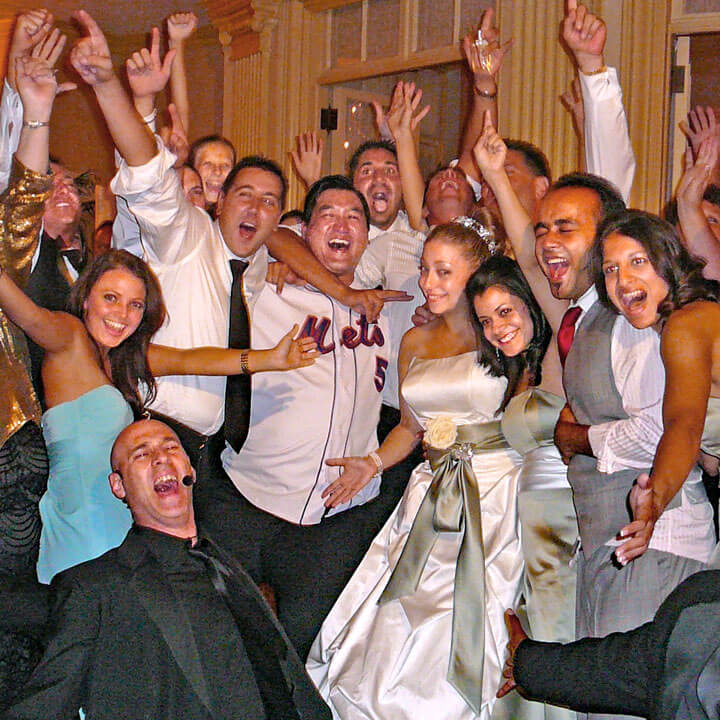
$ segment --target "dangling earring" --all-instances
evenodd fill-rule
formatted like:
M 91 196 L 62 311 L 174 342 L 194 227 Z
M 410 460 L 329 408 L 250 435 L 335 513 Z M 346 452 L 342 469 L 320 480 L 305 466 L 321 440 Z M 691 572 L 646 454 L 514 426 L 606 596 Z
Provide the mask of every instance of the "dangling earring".
M 496 357 L 498 362 L 500 362 L 500 352 L 498 347 L 495 347 L 495 351 Z

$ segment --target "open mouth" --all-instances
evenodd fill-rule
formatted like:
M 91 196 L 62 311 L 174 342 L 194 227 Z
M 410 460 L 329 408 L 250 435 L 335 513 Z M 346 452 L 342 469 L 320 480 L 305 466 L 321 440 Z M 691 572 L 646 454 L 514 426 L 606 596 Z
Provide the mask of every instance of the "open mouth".
M 569 267 L 569 263 L 567 259 L 560 257 L 544 257 L 543 260 L 547 270 L 547 274 L 549 282 L 555 284 L 561 283 Z
M 387 209 L 389 205 L 389 201 L 388 194 L 384 191 L 379 191 L 371 193 L 371 202 L 373 209 L 377 212 L 383 212 Z
M 253 238 L 258 228 L 253 223 L 245 222 L 241 222 L 238 226 L 241 235 L 245 238 Z
M 111 319 L 104 319 L 104 324 L 111 333 L 118 335 L 123 333 L 127 327 L 126 324 L 110 320 Z
M 640 312 L 644 309 L 644 304 L 647 297 L 646 291 L 639 289 L 632 291 L 619 293 L 620 302 L 625 313 L 632 314 L 636 314 Z
M 163 475 L 155 479 L 153 488 L 155 492 L 161 495 L 171 493 L 177 490 L 178 486 L 178 481 L 176 475 Z
M 339 238 L 333 238 L 328 241 L 329 248 L 335 251 L 343 251 L 347 250 L 350 246 L 350 242 L 348 240 Z

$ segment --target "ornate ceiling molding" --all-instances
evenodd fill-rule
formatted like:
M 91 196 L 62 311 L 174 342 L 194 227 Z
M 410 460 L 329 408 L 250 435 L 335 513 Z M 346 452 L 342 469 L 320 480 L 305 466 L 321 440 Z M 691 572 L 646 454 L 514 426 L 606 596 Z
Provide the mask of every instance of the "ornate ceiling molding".
M 260 50 L 260 36 L 264 31 L 273 29 L 277 23 L 279 10 L 282 0 L 202 0 L 205 6 L 212 23 L 219 31 L 220 42 L 230 49 L 230 59 L 236 60 L 254 54 Z

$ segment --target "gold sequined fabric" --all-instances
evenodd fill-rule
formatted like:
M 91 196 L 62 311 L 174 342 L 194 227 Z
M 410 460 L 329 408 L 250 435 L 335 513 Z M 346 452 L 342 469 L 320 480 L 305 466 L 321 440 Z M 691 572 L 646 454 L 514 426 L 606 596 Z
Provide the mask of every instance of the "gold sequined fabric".
M 17 159 L 13 159 L 13 165 L 7 190 L 0 197 L 0 267 L 23 289 L 30 275 L 32 259 L 37 247 L 44 205 L 51 188 L 51 176 L 34 172 L 24 167 Z M 29 360 L 26 340 L 23 332 L 0 310 L 0 448 L 23 425 L 29 420 L 39 424 L 41 412 L 29 375 Z

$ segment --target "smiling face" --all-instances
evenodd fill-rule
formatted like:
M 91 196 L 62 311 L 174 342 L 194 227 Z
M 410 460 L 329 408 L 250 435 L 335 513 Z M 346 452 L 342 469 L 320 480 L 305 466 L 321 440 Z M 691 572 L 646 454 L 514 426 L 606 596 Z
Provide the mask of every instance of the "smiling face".
M 233 152 L 224 142 L 211 141 L 203 145 L 197 152 L 194 165 L 202 181 L 203 188 L 207 202 L 211 204 L 217 202 L 224 183 L 233 166 Z
M 245 167 L 238 172 L 226 194 L 221 194 L 217 207 L 217 217 L 224 241 L 230 250 L 239 257 L 249 257 L 268 239 L 277 226 L 282 211 L 281 200 L 283 191 L 282 180 L 274 173 L 257 167 Z
M 373 148 L 363 152 L 358 160 L 358 164 L 352 179 L 353 186 L 364 195 L 369 207 L 372 224 L 381 229 L 386 230 L 394 221 L 400 208 L 402 200 L 402 192 L 397 159 L 391 152 L 382 148 Z
M 421 261 L 419 284 L 422 291 L 426 298 L 429 310 L 437 315 L 441 315 L 456 308 L 459 302 L 465 302 L 464 290 L 466 284 L 477 264 L 470 261 L 461 245 L 453 242 L 444 241 L 440 235 L 425 243 Z
M 72 177 L 66 169 L 56 163 L 50 163 L 53 174 L 51 192 L 45 203 L 43 220 L 46 232 L 52 237 L 58 237 L 62 234 L 66 234 L 74 231 L 80 219 L 81 207 L 79 194 Z
M 459 216 L 467 216 L 471 213 L 474 203 L 474 194 L 463 172 L 456 168 L 445 168 L 432 176 L 428 184 L 425 196 L 425 208 L 427 212 L 427 223 L 432 226 L 446 223 Z
M 178 169 L 179 175 L 185 196 L 192 204 L 204 210 L 207 210 L 208 204 L 204 194 L 202 182 L 198 173 L 192 168 L 188 166 L 183 166 Z
M 607 294 L 613 304 L 628 320 L 633 326 L 640 329 L 655 325 L 659 319 L 658 307 L 667 296 L 669 287 L 656 271 L 644 246 L 635 239 L 616 232 L 609 235 L 603 242 L 603 254 L 602 268 Z
M 364 210 L 360 198 L 352 190 L 328 189 L 319 194 L 306 230 L 306 241 L 311 251 L 324 267 L 348 285 L 353 280 L 355 268 L 367 245 L 368 229 Z
M 600 211 L 600 199 L 594 191 L 583 187 L 565 187 L 550 192 L 541 201 L 538 211 L 538 221 L 535 227 L 536 239 L 536 258 L 548 280 L 552 294 L 559 299 L 579 299 L 592 283 L 591 272 L 589 265 L 591 248 L 593 244 Z
M 119 435 L 113 448 L 111 463 L 113 470 L 109 479 L 113 494 L 120 499 L 126 499 L 137 525 L 184 537 L 194 534 L 194 518 L 192 502 L 192 486 L 183 485 L 182 477 L 195 475 L 188 458 L 177 437 L 172 430 L 163 423 L 153 420 L 142 420 L 129 426 Z
M 118 346 L 135 332 L 142 321 L 145 310 L 146 289 L 142 280 L 125 268 L 118 267 L 105 271 L 93 285 L 83 305 L 83 318 L 86 329 L 102 352 Z
M 538 203 L 542 198 L 547 190 L 549 182 L 546 177 L 535 175 L 527 164 L 524 156 L 520 151 L 508 149 L 506 157 L 505 168 L 510 183 L 521 204 L 531 219 L 535 217 Z M 494 194 L 487 183 L 483 183 L 481 192 L 483 205 L 495 213 L 499 214 L 499 208 Z
M 503 287 L 494 285 L 475 297 L 473 302 L 475 312 L 486 339 L 493 347 L 497 348 L 508 357 L 514 357 L 526 350 L 532 339 L 534 330 L 531 317 L 527 307 L 523 301 Z

